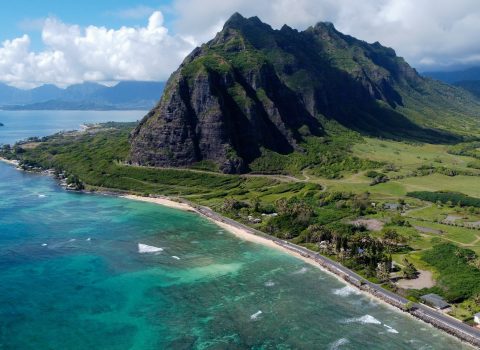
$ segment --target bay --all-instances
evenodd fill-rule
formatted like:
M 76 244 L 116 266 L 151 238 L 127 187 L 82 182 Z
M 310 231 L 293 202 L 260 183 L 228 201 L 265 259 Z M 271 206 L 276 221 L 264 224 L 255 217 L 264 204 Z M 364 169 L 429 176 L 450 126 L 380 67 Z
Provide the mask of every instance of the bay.
M 120 122 L 133 122 L 141 119 L 146 113 L 146 111 L 61 111 L 8 111 L 0 110 L 0 123 L 5 125 L 0 127 L 0 144 L 11 144 L 17 141 L 36 136 L 41 137 L 51 135 L 57 132 L 64 131 L 75 130 L 79 129 L 82 124 L 113 121 Z

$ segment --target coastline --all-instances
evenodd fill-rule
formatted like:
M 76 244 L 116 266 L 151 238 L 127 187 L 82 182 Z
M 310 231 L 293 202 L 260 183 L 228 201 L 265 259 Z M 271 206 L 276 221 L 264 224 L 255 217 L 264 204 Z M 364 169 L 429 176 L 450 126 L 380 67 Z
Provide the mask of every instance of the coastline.
M 439 312 L 424 305 L 415 303 L 413 309 L 408 309 L 408 300 L 384 289 L 364 279 L 348 269 L 326 257 L 302 247 L 265 234 L 261 232 L 218 214 L 209 208 L 197 205 L 182 199 L 174 200 L 167 196 L 147 197 L 135 195 L 123 195 L 119 197 L 151 203 L 185 211 L 193 212 L 207 219 L 240 239 L 272 248 L 300 259 L 306 263 L 319 269 L 359 292 L 364 296 L 372 299 L 389 308 L 393 309 L 417 320 L 422 321 L 438 329 L 470 346 L 480 347 L 480 335 L 473 334 L 476 330 L 467 328 L 468 332 L 458 327 L 462 322 L 447 315 L 440 316 Z M 452 321 L 458 323 L 459 325 L 452 325 Z
M 5 158 L 1 157 L 0 156 L 0 161 L 14 166 L 17 167 L 19 164 L 20 163 L 16 160 L 9 160 Z
M 179 210 L 195 213 L 211 221 L 240 239 L 270 247 L 296 257 L 330 275 L 348 286 L 358 290 L 363 295 L 379 302 L 386 307 L 393 308 L 397 311 L 401 311 L 408 316 L 424 322 L 436 328 L 474 348 L 480 348 L 480 330 L 475 329 L 451 317 L 426 306 L 422 304 L 414 303 L 367 280 L 337 262 L 308 249 L 266 234 L 217 213 L 208 207 L 198 205 L 183 199 L 164 196 L 157 196 L 147 197 L 109 189 L 98 189 L 87 191 L 80 191 L 84 193 L 93 193 L 110 195 L 131 200 L 141 201 L 164 206 Z M 5 159 L 0 157 L 0 160 L 11 165 L 18 166 L 18 161 Z
M 215 219 L 205 214 L 193 205 L 184 201 L 181 202 L 175 201 L 167 197 L 147 197 L 135 195 L 122 195 L 119 197 L 123 198 L 160 205 L 171 208 L 195 213 L 205 218 L 242 240 L 258 244 L 279 250 L 285 253 L 296 257 L 330 275 L 340 281 L 348 285 L 349 285 L 344 279 L 321 266 L 314 260 L 304 256 L 299 253 L 286 248 L 267 238 L 262 237 L 253 233 L 246 229 L 234 226 L 226 222 Z M 370 294 L 359 289 L 358 290 L 363 294 L 387 305 L 392 306 L 380 299 L 376 298 Z

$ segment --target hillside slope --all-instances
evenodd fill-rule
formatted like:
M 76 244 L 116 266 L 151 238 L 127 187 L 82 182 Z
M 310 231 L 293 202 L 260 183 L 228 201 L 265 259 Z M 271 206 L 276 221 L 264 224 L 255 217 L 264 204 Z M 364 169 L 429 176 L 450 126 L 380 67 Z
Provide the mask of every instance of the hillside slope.
M 281 30 L 275 30 L 255 17 L 247 19 L 236 13 L 226 23 L 222 31 L 211 41 L 194 50 L 170 78 L 159 104 L 147 114 L 131 136 L 131 162 L 140 165 L 181 167 L 207 161 L 215 163 L 224 172 L 231 173 L 248 171 L 250 164 L 267 150 L 278 154 L 303 153 L 306 140 L 327 135 L 325 126 L 332 122 L 364 134 L 389 138 L 431 142 L 455 142 L 461 138 L 457 134 L 474 134 L 480 125 L 480 102 L 466 91 L 422 77 L 391 49 L 377 43 L 369 44 L 338 32 L 331 23 L 320 23 L 301 32 L 284 25 Z M 456 134 L 449 132 L 455 128 Z

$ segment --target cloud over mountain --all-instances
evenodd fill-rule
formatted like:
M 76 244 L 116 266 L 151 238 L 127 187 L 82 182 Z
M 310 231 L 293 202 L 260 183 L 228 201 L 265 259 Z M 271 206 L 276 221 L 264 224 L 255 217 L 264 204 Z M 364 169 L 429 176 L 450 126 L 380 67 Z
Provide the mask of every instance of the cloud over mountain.
M 320 21 L 331 21 L 341 31 L 369 42 L 378 41 L 385 45 L 393 48 L 411 64 L 421 70 L 437 70 L 445 67 L 480 65 L 480 42 L 477 38 L 480 28 L 480 7 L 477 0 L 375 0 L 222 0 L 171 0 L 171 4 L 162 6 L 162 11 L 169 14 L 170 32 L 164 22 L 162 13 L 140 3 L 131 8 L 112 11 L 111 15 L 128 20 L 140 20 L 149 16 L 148 23 L 138 27 L 122 27 L 115 29 L 92 25 L 85 27 L 73 24 L 67 24 L 54 17 L 22 23 L 23 27 L 41 27 L 43 47 L 40 51 L 33 50 L 30 37 L 25 35 L 9 39 L 0 44 L 0 81 L 16 86 L 27 87 L 48 83 L 67 85 L 84 81 L 153 80 L 165 80 L 192 48 L 210 38 L 221 29 L 224 22 L 232 13 L 239 12 L 246 16 L 257 16 L 277 29 L 285 23 L 297 29 L 301 30 Z
M 477 37 L 480 30 L 480 8 L 478 0 L 458 0 L 453 2 L 449 0 L 304 0 L 274 0 L 270 1 L 248 0 L 225 0 L 221 2 L 214 0 L 174 0 L 174 11 L 179 14 L 176 25 L 179 32 L 186 33 L 196 33 L 197 38 L 204 40 L 210 37 L 233 12 L 237 11 L 248 17 L 257 16 L 274 27 L 279 29 L 284 23 L 301 30 L 320 21 L 331 21 L 340 31 L 370 42 L 378 41 L 385 45 L 393 48 L 415 67 L 422 69 L 436 69 L 451 65 L 480 64 L 480 42 Z

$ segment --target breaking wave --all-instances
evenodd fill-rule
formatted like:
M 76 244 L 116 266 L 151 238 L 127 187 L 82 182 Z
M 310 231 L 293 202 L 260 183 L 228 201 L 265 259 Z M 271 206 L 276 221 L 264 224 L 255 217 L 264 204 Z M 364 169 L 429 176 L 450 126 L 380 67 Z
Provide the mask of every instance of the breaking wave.
M 272 281 L 268 281 L 263 284 L 267 287 L 271 287 L 275 286 L 275 283 Z
M 340 349 L 341 346 L 349 343 L 349 340 L 345 338 L 340 338 L 331 344 L 329 348 L 331 350 L 335 350 Z
M 351 318 L 344 321 L 343 323 L 352 323 L 371 324 L 383 324 L 379 320 L 372 316 L 367 314 L 363 316 L 355 318 Z
M 253 320 L 257 320 L 263 312 L 260 310 L 250 316 L 250 319 Z
M 163 251 L 163 248 L 152 246 L 144 244 L 138 243 L 138 252 L 141 253 L 155 253 Z
M 361 295 L 361 292 L 354 288 L 350 286 L 347 286 L 333 290 L 333 294 L 340 296 Z
M 399 332 L 390 326 L 389 326 L 385 324 L 384 323 L 384 327 L 388 328 L 387 329 L 387 332 L 395 334 L 398 334 Z

